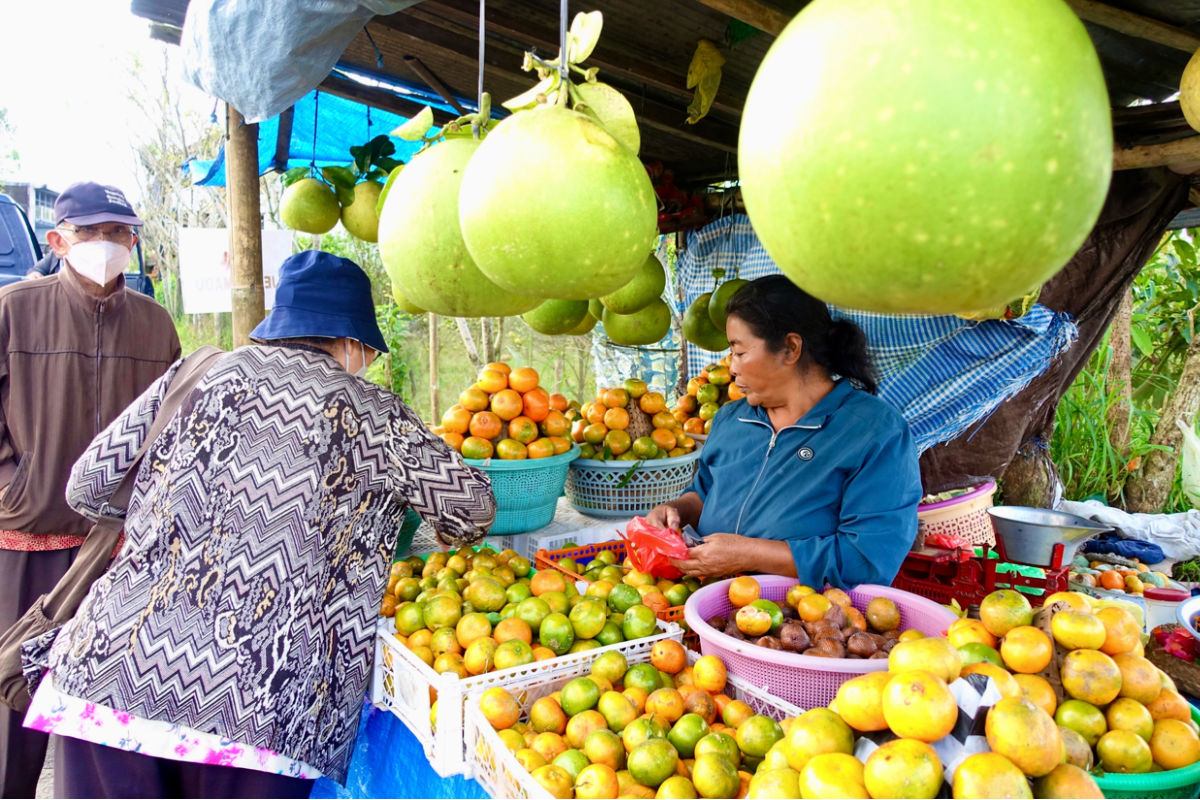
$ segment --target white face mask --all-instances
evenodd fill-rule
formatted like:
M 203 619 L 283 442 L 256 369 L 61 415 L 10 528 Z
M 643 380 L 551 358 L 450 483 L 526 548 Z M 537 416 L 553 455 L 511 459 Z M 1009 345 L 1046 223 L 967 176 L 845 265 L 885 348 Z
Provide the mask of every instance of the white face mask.
M 361 365 L 359 369 L 352 374 L 359 378 L 364 378 L 368 367 L 365 351 L 365 345 L 359 342 L 361 350 Z M 348 372 L 350 361 L 348 343 L 344 339 L 344 349 L 345 367 Z
M 130 261 L 131 251 L 129 247 L 107 240 L 72 243 L 65 259 L 75 271 L 88 280 L 102 286 L 106 285 L 120 274 L 124 272 Z

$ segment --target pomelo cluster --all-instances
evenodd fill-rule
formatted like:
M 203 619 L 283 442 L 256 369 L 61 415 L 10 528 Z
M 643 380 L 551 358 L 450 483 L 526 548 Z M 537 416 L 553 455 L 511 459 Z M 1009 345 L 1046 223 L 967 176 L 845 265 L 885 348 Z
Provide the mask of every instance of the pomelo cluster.
M 425 560 L 415 557 L 393 563 L 381 613 L 393 619 L 397 639 L 438 673 L 451 673 L 463 678 L 652 635 L 659 631 L 655 612 L 641 603 L 636 591 L 631 597 L 579 596 L 574 584 L 556 570 L 533 571 L 529 561 L 510 549 L 498 553 L 486 547 L 477 551 L 435 552 Z
M 581 447 L 581 458 L 636 461 L 682 456 L 693 451 L 696 442 L 684 431 L 680 418 L 666 410 L 666 400 L 662 393 L 650 391 L 644 380 L 633 378 L 626 380 L 622 387 L 601 389 L 594 400 L 582 405 L 580 418 L 571 425 L 571 436 Z
M 678 397 L 671 415 L 682 422 L 684 431 L 690 434 L 707 434 L 711 432 L 712 420 L 721 406 L 740 399 L 744 396 L 739 388 L 733 381 L 729 366 L 732 357 L 727 355 L 717 362 L 706 366 L 698 376 L 688 381 L 685 394 Z
M 504 460 L 537 459 L 565 453 L 571 449 L 570 433 L 571 419 L 578 413 L 563 395 L 550 393 L 540 386 L 538 373 L 530 367 L 512 368 L 504 362 L 492 362 L 482 369 L 475 384 L 460 394 L 459 401 L 444 412 L 440 425 L 433 430 L 451 447 L 468 459 L 487 459 L 494 455 Z
M 375 181 L 363 181 L 356 184 L 351 194 L 352 201 L 343 206 L 333 188 L 328 184 L 316 178 L 308 177 L 291 184 L 283 193 L 280 203 L 280 214 L 282 222 L 288 227 L 298 231 L 314 234 L 323 234 L 332 229 L 340 219 L 347 232 L 367 242 L 376 242 L 378 238 L 379 213 L 377 209 L 383 186 Z

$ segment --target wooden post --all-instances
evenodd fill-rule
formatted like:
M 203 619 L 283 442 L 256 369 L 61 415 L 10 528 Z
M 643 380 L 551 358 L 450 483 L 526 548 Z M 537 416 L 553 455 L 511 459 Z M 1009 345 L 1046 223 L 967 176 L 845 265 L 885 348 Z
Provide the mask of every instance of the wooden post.
M 435 426 L 439 424 L 441 418 L 439 414 L 440 402 L 438 367 L 438 352 L 439 348 L 438 337 L 439 318 L 437 314 L 427 313 L 429 328 L 429 366 L 430 406 L 430 419 Z
M 232 261 L 232 344 L 235 348 L 249 343 L 249 333 L 265 317 L 262 258 L 261 213 L 259 199 L 257 124 L 246 124 L 238 111 L 226 103 L 227 118 L 226 169 L 228 198 L 230 210 L 230 250 Z

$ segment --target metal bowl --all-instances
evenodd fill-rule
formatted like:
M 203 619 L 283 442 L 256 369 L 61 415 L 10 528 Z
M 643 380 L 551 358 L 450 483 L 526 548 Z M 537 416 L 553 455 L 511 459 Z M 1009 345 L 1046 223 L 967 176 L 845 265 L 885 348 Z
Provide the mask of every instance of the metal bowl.
M 988 509 L 996 535 L 1003 544 L 1006 557 L 1011 561 L 1027 564 L 1043 566 L 1051 566 L 1054 545 L 1061 542 L 1064 547 L 1063 564 L 1069 563 L 1079 545 L 1098 534 L 1113 530 L 1113 528 L 1082 517 L 1064 512 L 1021 506 L 995 506 Z
M 1200 614 L 1200 595 L 1193 596 L 1179 604 L 1176 609 L 1176 616 L 1179 624 L 1186 628 L 1195 638 L 1200 639 L 1200 633 L 1192 622 L 1193 618 Z

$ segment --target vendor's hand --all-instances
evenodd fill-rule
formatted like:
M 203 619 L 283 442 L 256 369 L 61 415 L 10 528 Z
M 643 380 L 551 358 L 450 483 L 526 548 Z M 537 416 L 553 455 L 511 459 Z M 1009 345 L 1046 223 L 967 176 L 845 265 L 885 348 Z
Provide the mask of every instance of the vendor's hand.
M 651 510 L 645 517 L 647 523 L 653 526 L 678 531 L 681 529 L 679 511 L 672 503 L 662 503 Z
M 687 559 L 670 559 L 670 563 L 686 575 L 701 577 L 721 577 L 744 571 L 743 562 L 747 547 L 747 537 L 725 533 L 714 533 L 706 536 L 703 544 L 689 548 Z

